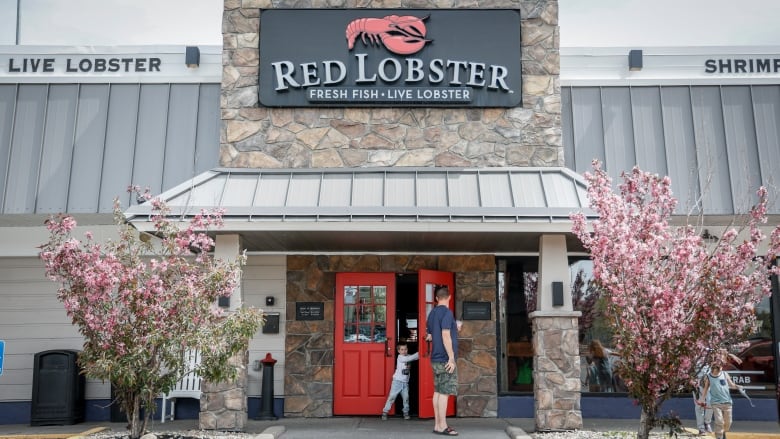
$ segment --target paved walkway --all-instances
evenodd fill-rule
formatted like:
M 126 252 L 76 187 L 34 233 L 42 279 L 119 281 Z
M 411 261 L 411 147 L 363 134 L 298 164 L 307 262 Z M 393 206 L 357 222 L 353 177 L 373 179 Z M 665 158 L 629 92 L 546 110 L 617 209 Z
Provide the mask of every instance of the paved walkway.
M 432 434 L 433 420 L 415 420 L 405 421 L 401 418 L 392 418 L 385 422 L 377 417 L 335 417 L 331 418 L 284 418 L 274 421 L 248 420 L 246 432 L 258 435 L 257 439 L 269 439 L 278 437 L 282 439 L 412 439 L 441 437 Z M 460 432 L 459 438 L 499 439 L 514 439 L 527 438 L 526 432 L 531 432 L 535 430 L 534 420 L 529 418 L 451 418 L 450 425 Z M 64 439 L 100 430 L 124 431 L 125 423 L 91 422 L 72 425 L 31 427 L 25 424 L 0 425 L 0 439 Z M 728 439 L 780 439 L 780 427 L 777 422 L 739 421 L 734 423 Z M 636 432 L 639 420 L 612 419 L 584 419 L 584 430 Z M 149 426 L 152 432 L 191 430 L 197 429 L 197 420 L 179 420 L 162 424 L 156 420 Z M 692 422 L 684 422 L 686 427 L 691 427 Z

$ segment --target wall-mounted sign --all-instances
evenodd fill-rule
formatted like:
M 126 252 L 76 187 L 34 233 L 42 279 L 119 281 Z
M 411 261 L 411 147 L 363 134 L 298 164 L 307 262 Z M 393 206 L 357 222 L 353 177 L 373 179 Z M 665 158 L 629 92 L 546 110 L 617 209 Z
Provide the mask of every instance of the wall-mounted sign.
M 290 107 L 323 106 L 404 106 L 512 107 L 522 104 L 520 11 L 499 9 L 487 10 L 341 9 L 272 9 L 260 11 L 260 40 L 259 97 L 261 105 Z
M 491 320 L 491 302 L 463 302 L 463 320 Z
M 718 59 L 707 59 L 704 64 L 705 68 L 705 73 L 711 74 L 724 73 L 780 73 L 780 58 L 720 58 Z
M 187 65 L 184 46 L 0 46 L 0 83 L 187 83 L 220 82 L 222 72 L 222 59 L 221 46 L 199 46 L 200 59 L 198 64 Z
M 24 56 L 20 57 L 8 57 L 7 62 L 7 73 L 54 73 L 58 71 L 69 74 L 88 73 L 143 72 L 159 72 L 162 61 L 159 57 L 150 57 L 136 58 L 132 57 L 120 58 L 92 57 L 75 57 L 47 56 L 39 57 Z
M 296 320 L 324 320 L 324 302 L 296 302 Z

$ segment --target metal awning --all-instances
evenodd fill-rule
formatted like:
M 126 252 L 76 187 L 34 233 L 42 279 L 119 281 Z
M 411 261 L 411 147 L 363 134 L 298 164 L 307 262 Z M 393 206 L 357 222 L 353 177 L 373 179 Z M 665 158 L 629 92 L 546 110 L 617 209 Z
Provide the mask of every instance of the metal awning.
M 242 245 L 251 251 L 284 252 L 385 252 L 424 253 L 430 252 L 509 253 L 538 251 L 538 236 L 544 233 L 563 233 L 569 235 L 570 249 L 582 250 L 571 234 L 570 213 L 587 209 L 586 184 L 582 177 L 566 168 L 551 167 L 485 168 L 477 169 L 436 167 L 418 168 L 393 167 L 381 168 L 285 169 L 218 168 L 206 172 L 159 195 L 172 208 L 172 216 L 187 220 L 202 209 L 225 208 L 225 226 L 217 232 L 242 234 Z M 151 232 L 149 203 L 131 206 L 124 214 L 137 229 Z

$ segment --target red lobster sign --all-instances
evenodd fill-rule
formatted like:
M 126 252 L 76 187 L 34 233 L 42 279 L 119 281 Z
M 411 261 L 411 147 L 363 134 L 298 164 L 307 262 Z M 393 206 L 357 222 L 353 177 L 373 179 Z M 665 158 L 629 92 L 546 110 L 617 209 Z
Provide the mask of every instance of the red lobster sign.
M 350 51 L 354 46 L 355 41 L 359 35 L 364 44 L 383 44 L 389 51 L 399 55 L 408 55 L 420 51 L 424 45 L 432 40 L 425 39 L 426 33 L 426 25 L 422 22 L 429 17 L 420 18 L 413 16 L 403 16 L 392 15 L 381 18 L 362 18 L 356 19 L 349 23 L 346 29 L 346 37 Z

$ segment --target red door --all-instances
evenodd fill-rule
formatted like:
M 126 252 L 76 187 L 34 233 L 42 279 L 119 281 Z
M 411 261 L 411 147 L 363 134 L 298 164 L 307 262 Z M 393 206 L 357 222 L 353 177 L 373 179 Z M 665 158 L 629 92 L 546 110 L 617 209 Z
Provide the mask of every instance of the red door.
M 375 415 L 380 414 L 385 403 L 394 370 L 395 356 L 395 273 L 337 273 L 336 278 L 334 365 L 334 400 L 333 405 L 334 415 Z
M 454 313 L 455 293 L 454 273 L 428 270 L 420 270 L 418 275 L 419 301 L 419 308 L 418 331 L 420 341 L 423 343 L 420 348 L 419 381 L 419 418 L 434 418 L 434 413 L 432 404 L 433 392 L 433 376 L 430 358 L 430 343 L 425 343 L 424 339 L 427 332 L 427 317 L 429 313 L 436 305 L 434 290 L 436 285 L 446 285 L 453 297 L 450 302 L 450 308 Z M 451 396 L 448 405 L 447 416 L 455 416 L 455 397 Z

